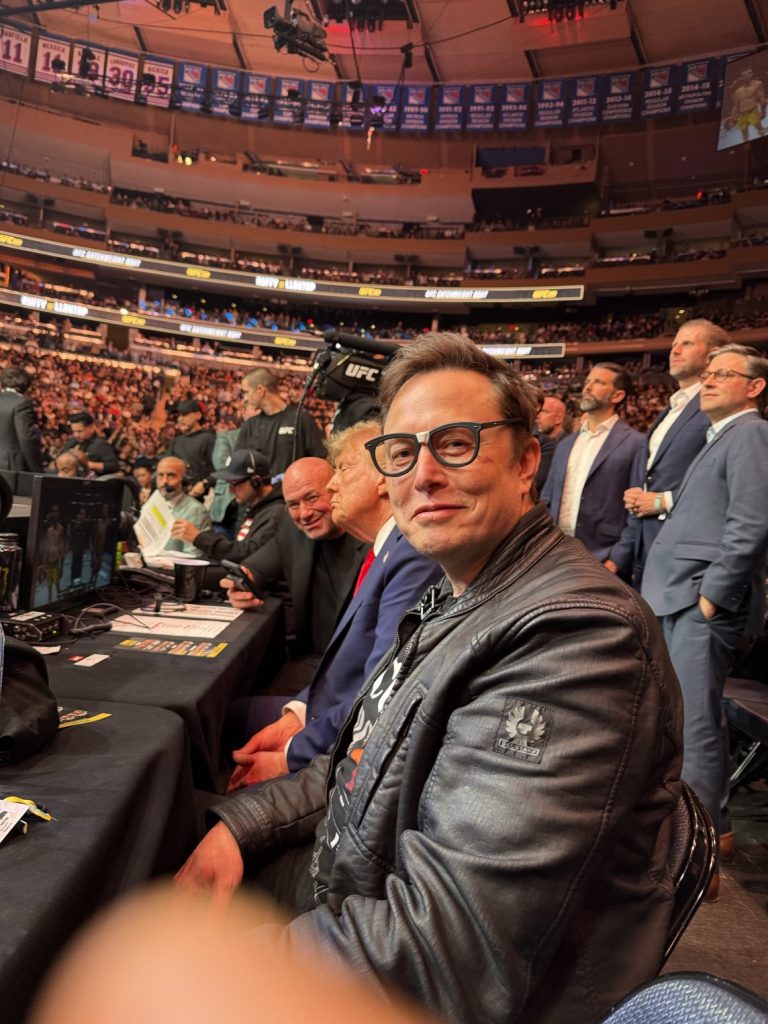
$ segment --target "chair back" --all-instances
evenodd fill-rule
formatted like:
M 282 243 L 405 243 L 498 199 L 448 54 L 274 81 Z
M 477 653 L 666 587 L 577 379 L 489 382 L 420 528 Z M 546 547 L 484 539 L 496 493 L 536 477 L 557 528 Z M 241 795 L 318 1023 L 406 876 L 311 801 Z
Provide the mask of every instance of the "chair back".
M 715 867 L 717 855 L 717 835 L 711 819 L 696 795 L 686 783 L 682 782 L 682 790 L 673 818 L 673 834 L 670 855 L 670 868 L 674 889 L 674 902 L 663 963 L 668 959 L 704 897 Z
M 604 1020 L 601 1024 L 768 1024 L 768 1004 L 758 996 L 731 982 L 701 973 L 682 973 L 667 975 L 653 980 L 625 998 Z

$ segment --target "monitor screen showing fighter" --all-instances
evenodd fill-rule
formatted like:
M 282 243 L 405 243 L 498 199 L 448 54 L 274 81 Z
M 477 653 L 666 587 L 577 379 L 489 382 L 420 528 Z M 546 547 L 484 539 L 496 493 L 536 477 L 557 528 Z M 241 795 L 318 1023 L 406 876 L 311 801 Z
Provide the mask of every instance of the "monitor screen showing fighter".
M 726 63 L 720 122 L 717 149 L 724 150 L 761 138 L 768 133 L 768 52 L 762 51 Z

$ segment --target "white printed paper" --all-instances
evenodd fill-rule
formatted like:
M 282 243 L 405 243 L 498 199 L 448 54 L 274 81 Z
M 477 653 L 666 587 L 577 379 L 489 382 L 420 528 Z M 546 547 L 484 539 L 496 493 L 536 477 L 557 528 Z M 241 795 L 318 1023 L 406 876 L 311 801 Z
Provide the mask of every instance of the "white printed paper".
M 23 816 L 27 809 L 26 805 L 4 800 L 0 800 L 0 843 L 5 838 L 15 825 Z
M 198 619 L 149 615 L 144 613 L 128 613 L 113 620 L 112 627 L 113 632 L 134 634 L 138 636 L 154 635 L 177 638 L 198 638 L 213 639 L 227 628 L 228 622 Z

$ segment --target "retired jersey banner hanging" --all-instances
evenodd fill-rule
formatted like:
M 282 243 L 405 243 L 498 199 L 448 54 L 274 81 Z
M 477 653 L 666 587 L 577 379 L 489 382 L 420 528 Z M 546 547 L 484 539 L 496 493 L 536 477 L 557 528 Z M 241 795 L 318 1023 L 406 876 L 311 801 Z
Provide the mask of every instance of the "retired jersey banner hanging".
M 366 113 L 366 95 L 363 87 L 353 85 L 346 83 L 340 86 L 341 106 L 340 112 L 342 128 L 361 131 L 365 125 Z
M 330 128 L 330 120 L 334 95 L 334 86 L 332 82 L 311 80 L 306 83 L 306 103 L 304 117 L 304 124 L 309 127 L 326 129 Z
M 235 113 L 240 114 L 240 73 L 231 69 L 213 68 L 209 70 L 209 102 L 211 113 L 221 116 L 232 116 L 232 108 L 235 108 Z
M 241 116 L 242 120 L 259 121 L 267 121 L 270 113 L 270 96 L 272 81 L 270 77 L 248 72 L 242 74 L 241 89 Z
M 460 85 L 443 85 L 438 90 L 434 130 L 441 131 L 462 131 L 464 126 L 465 106 L 465 87 Z
M 603 79 L 599 76 L 592 76 L 575 78 L 570 81 L 570 94 L 567 100 L 567 120 L 569 125 L 596 125 L 599 120 L 599 109 L 600 97 L 603 87 Z
M 649 117 L 664 116 L 672 114 L 676 98 L 676 81 L 678 68 L 674 64 L 645 69 L 641 102 L 640 116 L 644 118 Z
M 164 108 L 168 107 L 170 103 L 175 65 L 172 63 L 145 57 L 143 61 L 139 82 L 138 97 L 147 105 Z
M 304 80 L 292 78 L 278 78 L 276 82 L 276 94 L 274 105 L 273 122 L 277 125 L 291 125 L 303 123 L 303 106 Z
M 683 63 L 680 68 L 680 80 L 678 89 L 676 111 L 680 113 L 685 113 L 709 110 L 712 105 L 717 85 L 720 61 L 712 58 Z
M 635 72 L 622 72 L 605 76 L 605 83 L 601 119 L 602 123 L 619 123 L 629 121 L 634 117 L 634 100 L 636 77 Z
M 484 84 L 482 85 L 468 86 L 469 93 L 466 120 L 466 129 L 474 131 L 486 131 L 493 130 L 496 125 L 496 86 Z
M 0 26 L 0 68 L 15 74 L 27 76 L 30 62 L 32 37 L 30 33 L 9 25 Z
M 38 37 L 34 76 L 35 80 L 45 82 L 54 82 L 59 80 L 61 76 L 69 72 L 69 64 L 71 45 L 68 41 L 42 35 Z
M 202 64 L 184 62 L 176 64 L 176 80 L 173 92 L 174 102 L 176 106 L 183 110 L 199 112 L 205 102 L 208 68 Z
M 138 56 L 131 54 L 114 51 L 109 51 L 107 55 L 105 77 L 105 90 L 108 95 L 114 98 L 132 102 L 135 98 L 137 88 L 139 63 Z
M 534 127 L 562 127 L 565 119 L 565 106 L 566 80 L 561 79 L 538 81 L 536 93 L 536 106 Z
M 499 129 L 510 130 L 526 130 L 528 126 L 531 90 L 530 83 L 508 83 L 500 86 L 501 96 L 497 125 Z
M 76 84 L 90 93 L 100 92 L 103 87 L 106 68 L 107 51 L 97 46 L 85 43 L 77 43 L 73 49 L 72 56 L 71 73 Z
M 394 83 L 379 83 L 368 86 L 366 94 L 369 113 L 369 125 L 379 130 L 390 131 L 397 131 L 400 97 L 398 86 Z
M 405 85 L 403 89 L 403 100 L 400 117 L 400 130 L 426 132 L 429 128 L 431 85 Z

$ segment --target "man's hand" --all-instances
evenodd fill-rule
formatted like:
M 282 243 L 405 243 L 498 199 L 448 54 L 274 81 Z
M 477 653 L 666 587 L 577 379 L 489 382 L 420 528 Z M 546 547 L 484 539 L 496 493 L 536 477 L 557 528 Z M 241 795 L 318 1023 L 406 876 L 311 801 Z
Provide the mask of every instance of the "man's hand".
M 645 491 L 640 488 L 634 487 L 626 490 L 623 497 L 625 508 L 629 512 L 637 517 L 643 517 L 651 515 L 659 515 L 659 513 L 665 511 L 663 495 L 659 495 L 655 492 Z M 656 500 L 657 496 L 661 497 L 662 506 L 660 510 L 656 506 Z
M 713 618 L 717 611 L 717 606 L 710 600 L 701 594 L 698 601 L 698 604 L 703 617 L 708 621 Z
M 190 521 L 185 519 L 179 518 L 174 521 L 171 533 L 172 538 L 194 544 L 201 531 L 198 527 Z
M 288 710 L 277 720 L 255 733 L 241 748 L 234 750 L 232 756 L 236 764 L 246 763 L 240 758 L 258 752 L 283 752 L 288 740 L 303 728 L 301 721 L 298 716 L 292 710 Z
M 225 909 L 242 880 L 244 867 L 241 853 L 237 842 L 227 826 L 220 821 L 204 837 L 176 875 L 174 880 L 177 888 L 191 895 L 208 894 L 213 908 L 221 910 Z
M 206 492 L 206 481 L 198 481 L 190 488 L 189 493 L 192 497 L 199 498 L 203 497 Z
M 88 468 L 89 464 L 88 456 L 86 452 L 78 447 L 70 449 L 75 456 L 78 460 L 83 468 Z
M 286 754 L 282 752 L 258 752 L 250 755 L 241 755 L 243 763 L 239 763 L 233 772 L 226 791 L 228 795 L 243 787 L 276 778 L 289 773 Z
M 237 590 L 233 581 L 229 579 L 222 579 L 219 585 L 226 590 L 229 601 L 232 606 L 241 610 L 255 610 L 262 606 L 263 600 L 252 595 L 249 591 Z
M 607 559 L 603 561 L 603 566 L 609 571 L 614 574 L 618 574 L 618 566 L 612 559 Z

